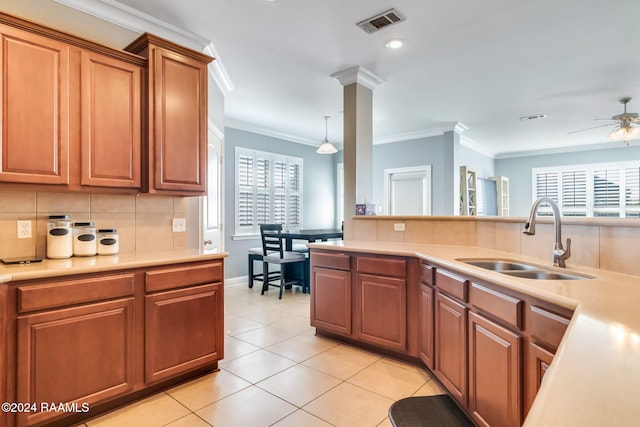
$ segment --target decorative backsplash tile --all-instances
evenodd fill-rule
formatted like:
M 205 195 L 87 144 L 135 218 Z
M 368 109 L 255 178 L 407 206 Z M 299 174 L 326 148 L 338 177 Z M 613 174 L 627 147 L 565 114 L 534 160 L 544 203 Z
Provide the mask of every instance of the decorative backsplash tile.
M 97 228 L 117 228 L 119 236 L 120 253 L 140 251 L 154 251 L 186 248 L 188 243 L 187 233 L 172 233 L 172 220 L 174 216 L 186 217 L 188 210 L 188 198 L 178 197 L 147 195 L 125 195 L 58 193 L 22 191 L 0 191 L 0 257 L 46 256 L 46 229 L 47 217 L 52 214 L 70 214 L 73 222 L 84 221 L 94 221 Z M 32 220 L 32 239 L 17 239 L 17 220 Z

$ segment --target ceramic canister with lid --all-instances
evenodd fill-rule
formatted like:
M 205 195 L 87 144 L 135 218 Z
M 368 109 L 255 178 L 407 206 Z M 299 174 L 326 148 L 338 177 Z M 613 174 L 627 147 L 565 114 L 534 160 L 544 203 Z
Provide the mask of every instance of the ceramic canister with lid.
M 117 232 L 117 229 L 98 229 L 98 244 L 97 251 L 98 255 L 111 255 L 119 253 L 119 240 Z
M 75 222 L 73 228 L 73 252 L 75 256 L 95 256 L 97 251 L 96 229 L 93 222 Z
M 48 217 L 47 228 L 47 246 L 46 250 L 47 254 L 47 258 L 58 259 L 70 258 L 73 254 L 73 245 L 71 229 L 71 221 L 69 215 L 52 215 Z

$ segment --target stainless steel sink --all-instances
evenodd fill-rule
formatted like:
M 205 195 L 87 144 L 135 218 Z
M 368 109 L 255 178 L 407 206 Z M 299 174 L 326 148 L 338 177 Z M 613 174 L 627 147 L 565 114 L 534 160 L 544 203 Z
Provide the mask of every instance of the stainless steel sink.
M 530 270 L 539 268 L 539 267 L 522 263 L 512 261 L 504 260 L 466 260 L 460 259 L 459 261 L 482 268 L 495 271 L 512 270 Z
M 522 278 L 540 280 L 580 280 L 589 279 L 592 277 L 573 274 L 559 273 L 554 271 L 550 271 L 532 270 L 525 271 L 519 270 L 521 271 L 501 271 L 501 273 Z
M 590 276 L 571 272 L 558 271 L 554 269 L 550 269 L 543 266 L 505 259 L 492 259 L 462 258 L 456 260 L 464 263 L 485 269 L 520 278 L 539 280 L 575 280 L 594 279 Z

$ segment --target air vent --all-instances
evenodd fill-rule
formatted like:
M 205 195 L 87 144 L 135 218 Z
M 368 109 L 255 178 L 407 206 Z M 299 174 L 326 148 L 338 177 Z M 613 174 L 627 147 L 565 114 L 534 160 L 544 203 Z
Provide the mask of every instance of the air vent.
M 547 117 L 547 115 L 545 114 L 535 114 L 533 115 L 520 117 L 520 120 L 523 121 L 527 121 L 539 119 L 543 119 Z
M 364 20 L 356 24 L 359 27 L 369 34 L 376 32 L 386 27 L 406 20 L 406 18 L 402 15 L 395 9 L 391 9 L 387 11 L 380 14 Z

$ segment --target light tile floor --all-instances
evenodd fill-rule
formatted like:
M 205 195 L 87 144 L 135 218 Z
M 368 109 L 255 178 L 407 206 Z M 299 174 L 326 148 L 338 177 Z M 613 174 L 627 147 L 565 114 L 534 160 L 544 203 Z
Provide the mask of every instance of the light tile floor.
M 308 427 L 335 426 L 364 427 L 391 426 L 387 414 L 389 406 L 402 397 L 441 394 L 446 392 L 426 369 L 362 350 L 355 347 L 315 335 L 315 329 L 309 325 L 309 296 L 295 289 L 286 292 L 282 300 L 277 300 L 277 288 L 261 297 L 259 288 L 248 289 L 245 284 L 225 287 L 225 357 L 218 372 L 209 374 L 87 422 L 87 427 L 156 427 L 237 427 Z

